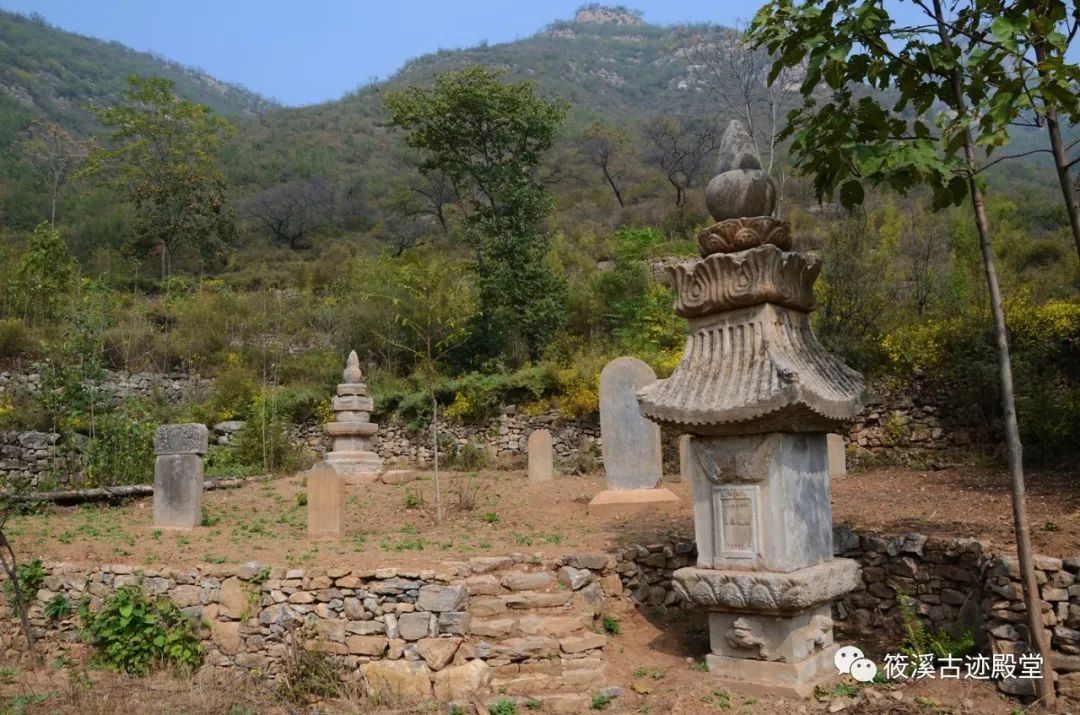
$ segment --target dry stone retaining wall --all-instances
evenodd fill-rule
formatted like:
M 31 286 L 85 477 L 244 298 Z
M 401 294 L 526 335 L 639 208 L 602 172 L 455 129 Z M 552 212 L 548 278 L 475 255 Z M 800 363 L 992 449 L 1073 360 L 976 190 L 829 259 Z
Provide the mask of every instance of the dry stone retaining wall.
M 171 598 L 185 613 L 205 624 L 206 669 L 255 669 L 273 679 L 280 677 L 292 641 L 323 650 L 356 674 L 362 673 L 370 687 L 395 698 L 460 700 L 475 692 L 538 696 L 569 712 L 580 712 L 589 706 L 583 693 L 604 686 L 606 638 L 597 623 L 606 598 L 623 593 L 614 558 L 606 554 L 579 554 L 552 561 L 522 556 L 482 557 L 444 564 L 442 571 L 383 568 L 374 570 L 265 568 L 254 561 L 238 567 L 214 566 L 187 569 L 145 568 L 115 565 L 85 570 L 62 564 L 47 565 L 45 581 L 29 612 L 39 642 L 50 659 L 81 646 L 75 617 L 52 622 L 44 614 L 45 604 L 61 593 L 73 604 L 86 596 L 91 612 L 100 609 L 106 596 L 120 586 L 139 582 L 146 593 Z M 1 607 L 0 650 L 4 662 L 15 663 L 26 654 L 12 611 Z
M 213 379 L 183 374 L 131 373 L 120 371 L 105 371 L 103 378 L 95 384 L 98 393 L 106 400 L 117 401 L 130 397 L 146 397 L 159 392 L 170 403 L 180 402 L 186 397 L 192 397 L 213 387 Z M 42 388 L 42 377 L 39 371 L 8 371 L 0 372 L 0 395 L 11 392 L 39 392 Z
M 292 640 L 321 648 L 378 687 L 403 689 L 414 697 L 457 700 L 474 691 L 540 696 L 569 710 L 583 709 L 583 694 L 604 686 L 606 638 L 598 624 L 608 599 L 627 597 L 649 610 L 698 608 L 681 601 L 671 586 L 673 572 L 696 561 L 695 544 L 680 537 L 668 542 L 627 546 L 614 553 L 577 554 L 548 560 L 520 555 L 482 557 L 442 564 L 439 571 L 384 568 L 371 570 L 263 568 L 259 563 L 184 569 L 107 566 L 86 570 L 53 563 L 29 613 L 35 632 L 50 658 L 81 645 L 75 619 L 49 622 L 43 606 L 58 593 L 73 603 L 86 596 L 92 611 L 118 586 L 140 582 L 147 593 L 171 598 L 184 612 L 206 624 L 207 669 L 256 669 L 272 678 L 279 677 Z M 889 631 L 899 643 L 898 593 L 911 595 L 918 617 L 936 628 L 958 625 L 971 630 L 982 653 L 1021 653 L 1025 647 L 1024 609 L 1016 560 L 975 539 L 932 539 L 916 533 L 887 539 L 838 527 L 834 533 L 835 552 L 861 563 L 863 586 L 833 603 L 838 636 L 854 642 Z M 1080 557 L 1064 559 L 1036 557 L 1046 627 L 1050 630 L 1060 690 L 1080 692 Z M 0 606 L 0 657 L 12 664 L 25 654 L 12 612 Z M 1021 693 L 1026 681 L 1002 682 L 1003 689 Z
M 1027 625 L 1017 557 L 996 552 L 985 542 L 969 538 L 933 539 L 917 533 L 889 538 L 868 534 L 857 534 L 847 527 L 834 528 L 834 554 L 858 561 L 862 567 L 862 586 L 833 603 L 838 636 L 858 643 L 861 638 L 878 637 L 883 629 L 899 641 L 901 620 L 896 598 L 902 593 L 913 599 L 913 611 L 933 629 L 948 628 L 957 633 L 970 630 L 981 653 L 1026 653 Z M 1045 627 L 1049 630 L 1060 689 L 1072 688 L 1080 696 L 1080 556 L 1063 559 L 1036 555 L 1035 559 Z M 671 588 L 672 571 L 697 560 L 694 541 L 684 539 L 665 544 L 627 546 L 620 554 L 617 570 L 635 602 L 647 607 L 695 608 L 683 602 Z M 1001 683 L 1002 689 L 1015 694 L 1030 694 L 1030 681 L 1014 680 Z

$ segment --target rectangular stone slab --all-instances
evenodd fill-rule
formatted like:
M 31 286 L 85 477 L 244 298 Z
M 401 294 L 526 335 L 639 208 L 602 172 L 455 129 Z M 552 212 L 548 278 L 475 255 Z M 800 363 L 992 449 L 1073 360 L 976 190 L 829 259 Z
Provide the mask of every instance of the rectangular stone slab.
M 828 463 L 829 474 L 830 478 L 837 478 L 846 476 L 846 452 L 844 438 L 838 434 L 827 434 L 827 441 Z
M 204 481 L 203 458 L 197 454 L 168 454 L 156 457 L 153 496 L 154 526 L 161 528 L 193 528 L 201 525 Z
M 325 464 L 318 464 L 309 471 L 307 477 L 308 513 L 308 534 L 313 535 L 325 535 L 336 536 L 341 534 L 344 521 L 345 495 L 345 478 L 330 466 Z
M 735 658 L 711 653 L 705 656 L 709 670 L 707 681 L 729 688 L 740 695 L 768 697 L 808 698 L 812 696 L 817 685 L 840 681 L 840 676 L 834 664 L 834 656 L 840 645 L 834 644 L 809 658 L 798 663 L 772 662 Z
M 530 482 L 545 482 L 553 479 L 553 462 L 552 439 L 550 431 L 543 429 L 533 430 L 528 437 L 528 478 Z
M 589 515 L 607 516 L 638 513 L 643 511 L 668 510 L 678 507 L 680 501 L 674 493 L 665 488 L 651 488 L 649 489 L 619 490 L 604 490 L 597 494 L 590 502 L 587 509 Z

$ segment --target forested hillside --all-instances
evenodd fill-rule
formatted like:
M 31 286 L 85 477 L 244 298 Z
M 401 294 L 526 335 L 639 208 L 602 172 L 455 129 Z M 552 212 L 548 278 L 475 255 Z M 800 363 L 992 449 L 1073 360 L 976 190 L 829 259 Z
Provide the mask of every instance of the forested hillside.
M 432 391 L 450 419 L 482 420 L 508 403 L 574 417 L 596 410 L 598 370 L 614 355 L 637 354 L 666 375 L 680 356 L 686 324 L 675 317 L 659 263 L 695 253 L 695 233 L 710 222 L 703 200 L 723 128 L 731 118 L 744 120 L 780 190 L 780 214 L 793 223 L 798 248 L 823 256 L 815 326 L 826 345 L 872 376 L 935 386 L 993 442 L 998 423 L 993 352 L 978 246 L 966 205 L 933 212 L 926 194 L 874 194 L 854 213 L 817 200 L 807 181 L 793 175 L 780 131 L 804 77 L 792 72 L 766 87 L 769 57 L 741 46 L 738 31 L 711 26 L 654 27 L 625 9 L 588 7 L 524 40 L 418 57 L 386 82 L 363 87 L 340 100 L 303 108 L 282 108 L 174 64 L 8 14 L 0 15 L 1 261 L 16 268 L 0 276 L 0 360 L 43 367 L 47 390 L 0 403 L 0 425 L 80 433 L 134 429 L 165 420 L 212 421 L 258 415 L 273 428 L 249 436 L 248 459 L 286 459 L 279 426 L 321 418 L 347 349 L 360 352 L 380 410 L 424 425 Z M 986 173 L 990 218 L 1014 335 L 1020 410 L 1034 456 L 1060 459 L 1080 425 L 1074 359 L 1080 336 L 1077 263 L 1056 178 L 1043 153 L 1000 162 Z M 479 104 L 498 96 L 546 117 L 535 152 L 505 186 L 509 207 L 479 200 L 485 187 L 415 136 L 432 87 L 447 76 L 488 87 Z M 164 135 L 183 151 L 186 139 L 199 138 L 185 192 L 195 183 L 199 221 L 172 224 L 172 215 L 143 216 L 160 185 L 133 180 L 137 143 L 124 134 L 124 121 L 155 104 L 182 111 L 186 123 Z M 85 387 L 106 369 L 194 372 L 218 378 L 214 398 L 189 405 L 131 404 L 102 421 Z M 1017 128 L 1007 153 L 1025 153 L 1046 146 L 1042 130 Z M 170 79 L 173 88 L 143 84 L 136 102 L 126 79 L 131 74 Z M 59 154 L 69 159 L 61 182 L 44 171 Z M 497 70 L 477 79 L 476 65 Z

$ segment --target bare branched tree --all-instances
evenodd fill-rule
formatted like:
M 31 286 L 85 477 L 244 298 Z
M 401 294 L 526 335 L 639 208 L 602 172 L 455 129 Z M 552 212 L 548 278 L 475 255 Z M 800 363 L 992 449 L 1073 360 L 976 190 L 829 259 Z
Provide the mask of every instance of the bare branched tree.
M 682 206 L 687 198 L 687 190 L 696 184 L 704 175 L 708 166 L 708 158 L 719 145 L 720 136 L 713 121 L 694 117 L 657 116 L 647 122 L 642 131 L 647 143 L 644 161 L 662 171 L 675 190 L 676 195 L 675 206 Z
M 776 162 L 777 136 L 782 129 L 784 115 L 798 101 L 797 89 L 803 78 L 803 73 L 793 68 L 784 68 L 772 84 L 767 80 L 773 61 L 765 49 L 749 47 L 744 38 L 745 23 L 739 22 L 735 29 L 719 27 L 695 38 L 686 56 L 688 68 L 695 78 L 705 85 L 717 102 L 720 115 L 729 115 L 740 120 L 746 126 L 758 155 L 763 157 L 763 168 L 777 180 L 778 194 L 782 198 L 786 169 L 785 164 Z
M 244 209 L 248 216 L 268 230 L 275 239 L 287 243 L 291 249 L 296 249 L 300 243 L 314 231 L 334 225 L 337 217 L 334 186 L 328 181 L 320 178 L 306 180 L 298 180 L 276 185 L 257 193 L 248 200 Z
M 21 144 L 24 160 L 31 168 L 37 179 L 49 189 L 51 201 L 50 223 L 55 226 L 58 197 L 61 188 L 75 171 L 87 158 L 89 151 L 88 143 L 78 140 L 57 124 L 39 118 L 31 125 L 24 140 Z
M 612 191 L 620 207 L 625 207 L 622 185 L 628 170 L 626 161 L 630 139 L 629 134 L 623 129 L 595 121 L 586 128 L 578 144 L 581 153 L 590 164 L 599 169 Z

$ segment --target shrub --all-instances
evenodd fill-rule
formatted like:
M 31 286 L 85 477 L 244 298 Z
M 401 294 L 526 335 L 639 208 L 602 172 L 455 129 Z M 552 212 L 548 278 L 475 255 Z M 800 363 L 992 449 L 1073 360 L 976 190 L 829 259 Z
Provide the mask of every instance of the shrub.
M 475 471 L 487 466 L 490 460 L 490 454 L 484 445 L 471 442 L 460 443 L 455 440 L 448 440 L 449 446 L 445 451 L 447 468 L 469 471 Z
M 70 602 L 64 594 L 56 594 L 53 598 L 49 600 L 44 609 L 44 615 L 52 621 L 57 621 L 62 620 L 68 617 L 72 614 L 72 608 Z
M 162 598 L 152 601 L 144 595 L 136 583 L 118 588 L 106 598 L 100 611 L 92 616 L 85 608 L 81 609 L 85 625 L 85 632 L 98 650 L 101 660 L 110 667 L 130 674 L 145 675 L 155 668 L 166 664 L 185 670 L 196 670 L 202 665 L 204 652 L 191 620 L 168 599 Z
M 95 420 L 95 429 L 86 456 L 85 473 L 90 486 L 107 486 L 148 483 L 152 480 L 154 464 L 153 437 L 157 426 L 149 422 L 130 405 L 115 412 L 103 414 Z
M 19 564 L 16 568 L 16 577 L 18 581 L 19 592 L 22 598 L 22 606 L 28 606 L 35 599 L 38 591 L 44 582 L 46 575 L 41 558 L 35 558 L 30 561 Z M 15 600 L 15 589 L 12 581 L 4 581 L 4 591 L 7 601 L 11 604 L 16 605 Z
M 0 359 L 16 358 L 31 354 L 34 350 L 35 344 L 31 331 L 21 320 L 13 319 L 1 319 L 0 324 Z
M 279 473 L 295 471 L 303 466 L 304 452 L 290 440 L 287 430 L 287 424 L 273 390 L 263 390 L 255 396 L 247 412 L 245 426 L 235 435 L 235 451 L 237 463 L 248 465 L 258 465 L 264 472 Z
M 914 660 L 921 654 L 932 654 L 936 660 L 947 658 L 962 658 L 974 651 L 975 641 L 970 631 L 963 631 L 956 637 L 944 628 L 929 631 L 913 609 L 914 600 L 904 592 L 898 592 L 896 601 L 901 622 L 904 641 L 898 652 Z

